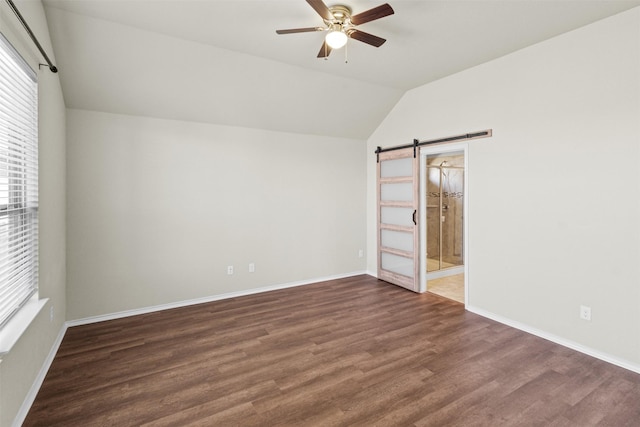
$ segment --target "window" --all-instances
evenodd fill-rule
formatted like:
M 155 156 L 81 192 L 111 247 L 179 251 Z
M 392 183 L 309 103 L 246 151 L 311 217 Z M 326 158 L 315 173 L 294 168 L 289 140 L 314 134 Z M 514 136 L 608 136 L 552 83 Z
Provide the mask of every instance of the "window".
M 27 64 L 5 38 L 0 33 L 0 329 L 37 293 L 38 285 L 38 181 L 37 86 L 36 74 Z

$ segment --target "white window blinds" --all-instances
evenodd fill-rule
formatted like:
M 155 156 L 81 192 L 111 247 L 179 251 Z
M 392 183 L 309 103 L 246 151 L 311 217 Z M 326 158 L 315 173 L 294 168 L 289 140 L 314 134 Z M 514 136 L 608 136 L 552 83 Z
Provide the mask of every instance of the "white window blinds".
M 13 314 L 36 293 L 38 284 L 38 159 L 37 110 L 37 82 L 35 73 L 25 62 L 4 37 L 0 33 L 0 329 Z

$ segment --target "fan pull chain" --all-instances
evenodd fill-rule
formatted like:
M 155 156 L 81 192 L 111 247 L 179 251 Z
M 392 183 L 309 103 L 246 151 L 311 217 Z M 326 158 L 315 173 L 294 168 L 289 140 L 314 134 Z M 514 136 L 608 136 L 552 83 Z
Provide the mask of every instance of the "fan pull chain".
M 347 43 L 345 45 L 345 63 L 348 63 L 348 40 Z

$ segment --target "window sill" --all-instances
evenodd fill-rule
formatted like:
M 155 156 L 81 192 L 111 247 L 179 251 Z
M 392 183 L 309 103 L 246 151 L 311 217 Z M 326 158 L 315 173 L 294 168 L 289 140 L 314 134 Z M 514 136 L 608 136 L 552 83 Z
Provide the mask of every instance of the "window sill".
M 48 301 L 48 298 L 38 299 L 37 293 L 18 311 L 0 331 L 0 360 L 9 352 Z

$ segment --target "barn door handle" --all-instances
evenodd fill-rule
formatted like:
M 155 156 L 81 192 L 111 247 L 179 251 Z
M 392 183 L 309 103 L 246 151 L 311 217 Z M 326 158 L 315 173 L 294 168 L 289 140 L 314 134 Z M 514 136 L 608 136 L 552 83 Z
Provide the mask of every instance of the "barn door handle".
M 414 225 L 417 225 L 416 218 L 417 210 L 414 210 L 413 213 L 412 218 Z

